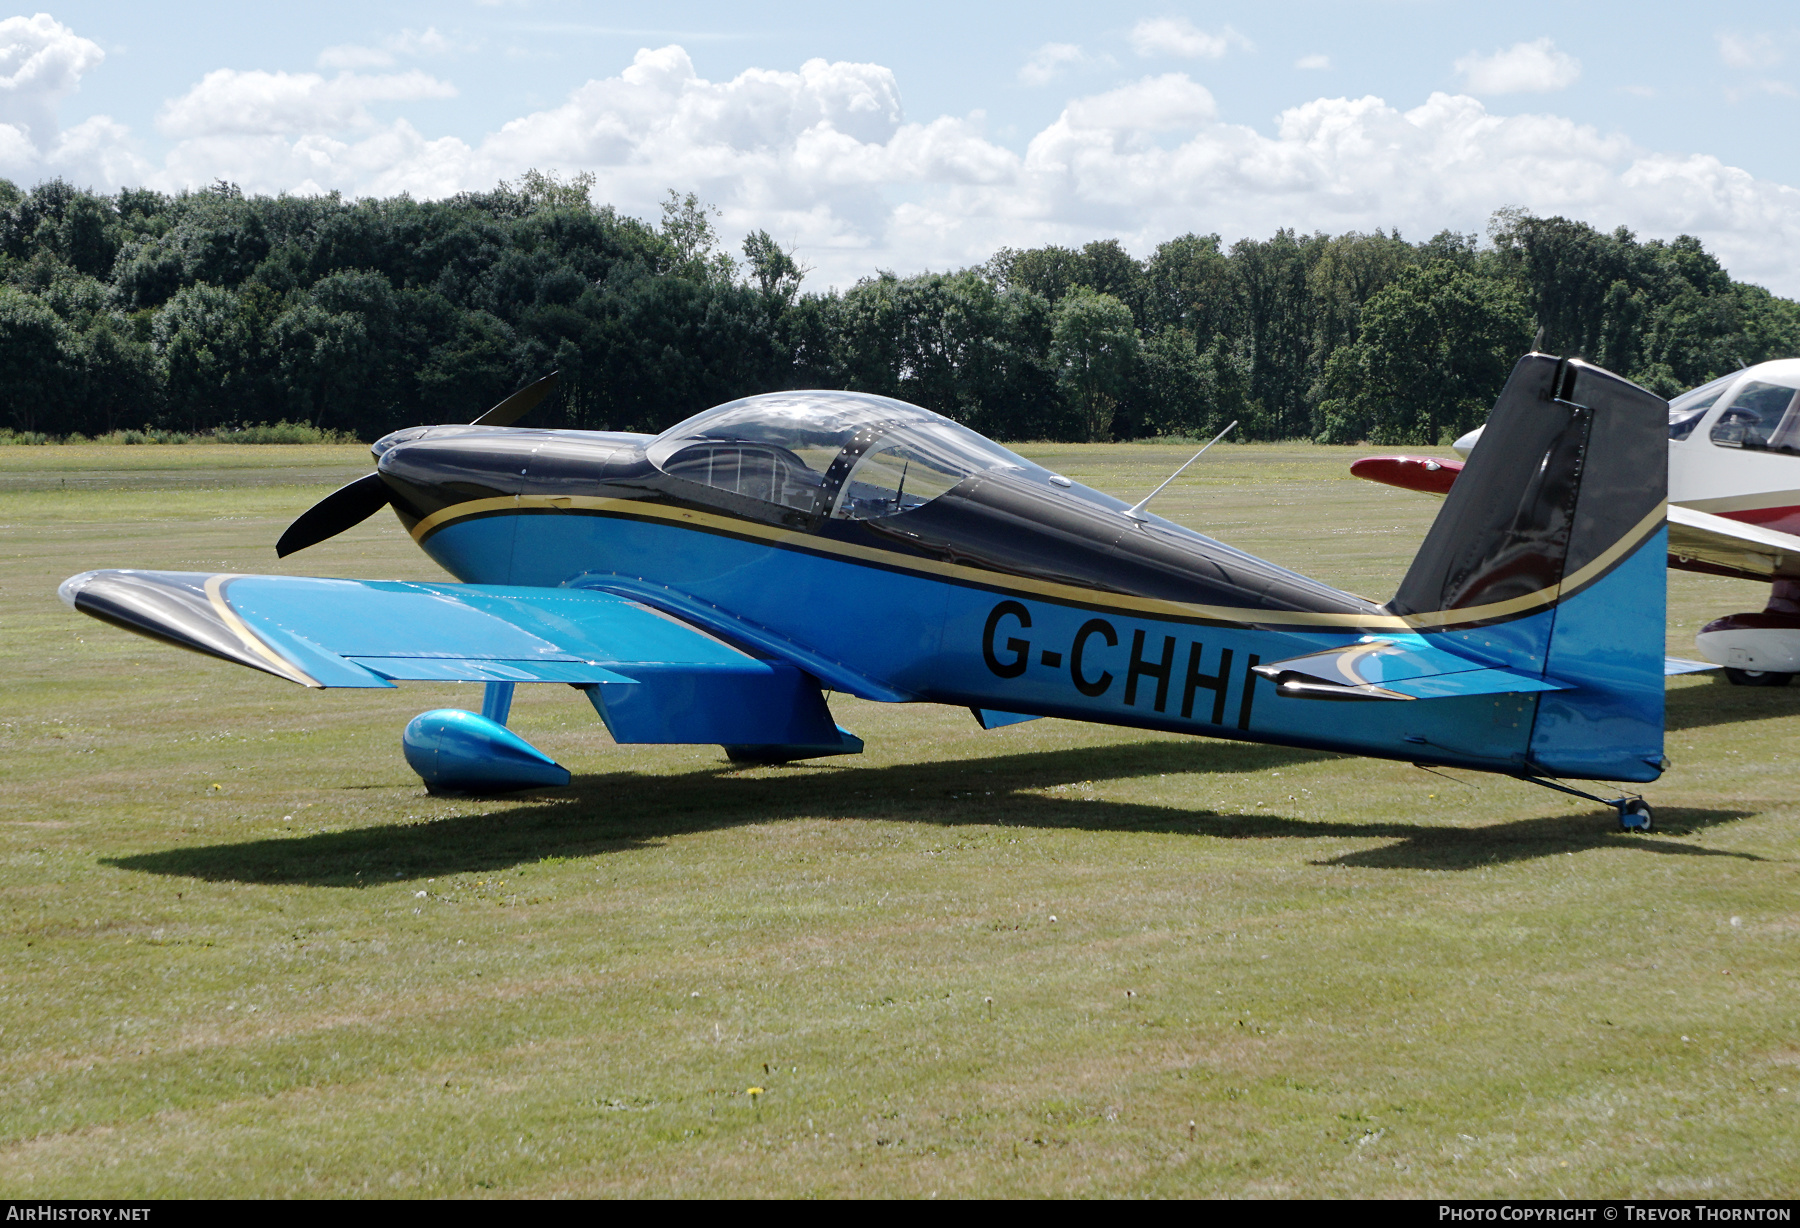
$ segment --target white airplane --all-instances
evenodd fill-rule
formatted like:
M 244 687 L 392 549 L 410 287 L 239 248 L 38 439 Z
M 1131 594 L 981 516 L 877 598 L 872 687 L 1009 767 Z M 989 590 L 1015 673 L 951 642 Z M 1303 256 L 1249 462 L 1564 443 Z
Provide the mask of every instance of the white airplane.
M 1696 636 L 1696 649 L 1738 685 L 1783 686 L 1800 672 L 1800 360 L 1765 361 L 1698 387 L 1670 401 L 1668 481 L 1669 566 L 1684 570 L 1771 582 L 1771 594 L 1764 610 L 1730 615 L 1707 623 Z M 1351 472 L 1360 477 L 1426 493 L 1446 494 L 1480 440 L 1485 427 L 1470 432 L 1452 445 L 1460 460 L 1404 456 L 1368 457 L 1354 463 Z

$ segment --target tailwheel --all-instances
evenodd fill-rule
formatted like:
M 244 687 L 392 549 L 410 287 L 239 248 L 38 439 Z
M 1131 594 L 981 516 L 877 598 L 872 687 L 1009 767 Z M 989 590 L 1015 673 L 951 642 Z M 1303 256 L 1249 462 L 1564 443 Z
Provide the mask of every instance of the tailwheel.
M 1724 673 L 1731 684 L 1739 686 L 1766 687 L 1780 687 L 1788 685 L 1794 674 L 1782 672 L 1752 670 L 1730 667 L 1724 667 Z
M 1624 799 L 1619 806 L 1621 831 L 1638 833 L 1647 833 L 1653 829 L 1654 817 L 1652 808 L 1641 798 Z

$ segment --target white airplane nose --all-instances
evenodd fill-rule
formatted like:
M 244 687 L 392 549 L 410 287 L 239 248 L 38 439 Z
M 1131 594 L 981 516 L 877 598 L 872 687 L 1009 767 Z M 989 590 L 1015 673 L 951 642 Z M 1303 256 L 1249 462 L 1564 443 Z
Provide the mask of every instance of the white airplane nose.
M 1479 440 L 1486 426 L 1475 429 L 1454 441 L 1452 447 L 1459 457 L 1466 460 Z

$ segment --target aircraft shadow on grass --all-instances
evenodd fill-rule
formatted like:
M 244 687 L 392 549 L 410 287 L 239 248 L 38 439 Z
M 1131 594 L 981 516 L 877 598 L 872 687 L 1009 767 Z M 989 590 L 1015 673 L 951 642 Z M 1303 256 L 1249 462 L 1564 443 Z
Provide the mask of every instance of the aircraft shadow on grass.
M 526 795 L 516 809 L 310 835 L 167 850 L 104 860 L 121 869 L 206 880 L 341 887 L 499 870 L 551 857 L 596 856 L 656 846 L 670 837 L 801 817 L 906 821 L 939 826 L 1004 826 L 1204 836 L 1220 839 L 1381 839 L 1395 842 L 1312 864 L 1384 869 L 1463 870 L 1598 848 L 1622 848 L 1673 855 L 1755 857 L 1616 832 L 1610 812 L 1527 819 L 1475 828 L 1442 827 L 1400 822 L 1333 822 L 1255 813 L 1223 814 L 1177 806 L 1042 795 L 1034 790 L 1148 776 L 1255 772 L 1333 758 L 1317 752 L 1247 744 L 1156 742 L 861 769 L 819 762 L 754 776 L 728 764 L 675 776 L 622 773 L 582 777 L 556 795 Z M 1683 835 L 1750 816 L 1745 811 L 1665 809 L 1658 819 L 1670 834 Z M 1521 808 L 1536 800 L 1521 786 Z

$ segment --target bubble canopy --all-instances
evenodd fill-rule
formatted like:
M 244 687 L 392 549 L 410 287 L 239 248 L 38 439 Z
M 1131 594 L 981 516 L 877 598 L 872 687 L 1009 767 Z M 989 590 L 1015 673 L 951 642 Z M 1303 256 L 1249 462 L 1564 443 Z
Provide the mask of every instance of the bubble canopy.
M 1047 471 L 948 418 L 899 400 L 867 394 L 835 391 L 795 391 L 760 395 L 721 405 L 681 422 L 658 436 L 646 449 L 649 462 L 667 474 L 745 498 L 818 517 L 846 520 L 878 519 L 914 510 L 978 474 L 998 469 L 1047 476 Z

